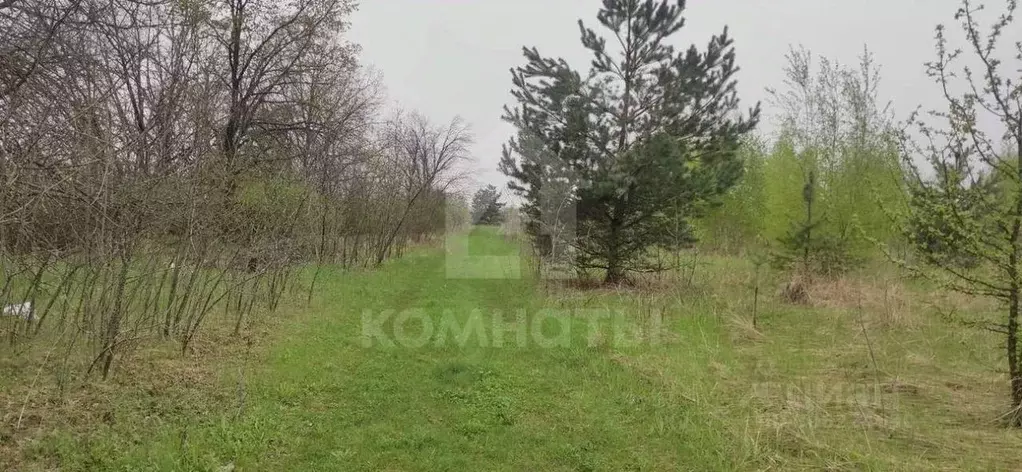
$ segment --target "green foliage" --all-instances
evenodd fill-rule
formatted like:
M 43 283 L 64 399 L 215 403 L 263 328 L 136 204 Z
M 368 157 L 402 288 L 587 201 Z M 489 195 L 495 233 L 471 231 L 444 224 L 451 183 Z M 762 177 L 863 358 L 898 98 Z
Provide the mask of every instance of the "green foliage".
M 238 209 L 252 217 L 263 220 L 272 219 L 283 213 L 294 212 L 306 202 L 310 192 L 309 186 L 296 180 L 290 180 L 277 176 L 269 176 L 261 179 L 251 179 L 239 185 L 236 195 L 236 201 Z
M 874 143 L 856 143 L 854 139 L 844 144 L 843 157 L 838 166 L 828 175 L 828 216 L 833 219 L 833 232 L 847 237 L 850 252 L 857 257 L 865 258 L 876 254 L 875 240 L 890 244 L 899 244 L 902 240 L 897 221 L 892 221 L 890 213 L 884 209 L 899 207 L 904 204 L 906 197 L 897 145 L 891 130 L 883 130 L 868 138 L 875 139 Z
M 822 229 L 823 225 L 816 222 L 810 225 L 798 225 L 791 230 L 789 234 L 779 239 L 780 248 L 772 254 L 771 261 L 776 268 L 787 270 L 805 270 L 810 273 L 829 274 L 837 274 L 846 272 L 862 263 L 849 249 L 848 240 L 842 239 L 823 231 L 813 236 L 812 231 Z
M 1004 174 L 980 171 L 975 179 L 968 180 L 965 174 L 955 169 L 944 167 L 939 170 L 933 182 L 916 182 L 911 187 L 909 202 L 912 208 L 905 219 L 905 236 L 928 265 L 967 268 L 977 268 L 985 260 L 989 261 L 989 255 L 977 243 L 976 236 L 987 237 L 1005 226 L 999 215 L 1012 211 L 1010 207 L 1011 197 L 1017 190 L 1017 186 L 1005 181 Z M 1015 167 L 1010 163 L 1006 163 L 1007 168 Z
M 506 109 L 505 119 L 517 127 L 519 136 L 506 147 L 500 169 L 514 180 L 512 188 L 527 200 L 528 230 L 538 241 L 546 230 L 544 214 L 558 214 L 566 202 L 576 209 L 576 232 L 570 243 L 576 252 L 575 263 L 579 269 L 604 269 L 607 283 L 620 282 L 628 271 L 657 268 L 647 257 L 650 247 L 676 246 L 694 240 L 689 221 L 733 186 L 743 172 L 738 150 L 741 140 L 758 122 L 758 106 L 742 117 L 735 89 L 735 53 L 727 30 L 711 39 L 704 52 L 692 47 L 685 52 L 676 51 L 667 41 L 683 27 L 684 1 L 608 0 L 596 15 L 611 41 L 580 23 L 583 46 L 593 54 L 591 69 L 584 76 L 570 68 L 564 60 L 545 58 L 535 49 L 524 49 L 528 64 L 513 71 L 517 107 Z M 553 200 L 543 195 L 544 186 L 567 184 L 571 191 Z M 619 51 L 609 50 L 608 44 L 621 46 Z
M 783 111 L 780 135 L 770 148 L 762 142 L 744 146 L 745 178 L 724 199 L 724 205 L 700 223 L 713 247 L 732 251 L 756 245 L 761 239 L 772 243 L 775 265 L 790 268 L 799 259 L 808 269 L 819 272 L 841 272 L 879 254 L 873 241 L 894 242 L 900 240 L 901 234 L 886 207 L 897 206 L 904 198 L 897 144 L 890 114 L 878 104 L 876 89 L 879 79 L 869 51 L 864 52 L 859 69 L 846 68 L 826 59 L 821 59 L 818 72 L 813 70 L 813 55 L 806 50 L 793 50 L 788 57 L 786 90 L 773 92 L 775 104 Z
M 295 228 L 310 229 L 313 224 L 304 210 L 308 209 L 309 197 L 316 193 L 307 184 L 277 175 L 268 175 L 249 178 L 240 183 L 234 195 L 234 204 L 231 210 L 231 217 L 223 219 L 225 226 L 235 243 L 245 246 L 249 249 L 258 251 L 261 243 L 269 243 L 269 241 L 258 241 L 258 235 L 267 235 L 270 239 L 295 232 Z
M 785 236 L 790 229 L 793 222 L 798 220 L 803 216 L 802 201 L 802 193 L 804 186 L 804 172 L 790 140 L 782 139 L 773 145 L 773 150 L 764 163 L 765 212 L 764 217 L 764 238 L 769 241 L 777 241 Z
M 474 224 L 485 225 L 498 225 L 502 223 L 504 219 L 503 209 L 504 204 L 499 202 L 501 195 L 493 185 L 489 185 L 478 190 L 473 197 L 472 206 L 472 220 Z
M 1016 54 L 1017 44 L 1007 46 L 1015 61 L 1003 64 L 1003 32 L 1012 30 L 1018 2 L 1008 2 L 1006 9 L 985 32 L 976 16 L 980 10 L 964 0 L 955 17 L 961 24 L 968 47 L 963 49 L 950 48 L 944 27 L 937 29 L 937 59 L 927 64 L 931 77 L 944 93 L 948 106 L 947 111 L 933 111 L 928 116 L 945 122 L 935 126 L 915 115 L 908 121 L 921 140 L 905 137 L 904 165 L 908 168 L 909 204 L 899 215 L 906 237 L 915 245 L 925 264 L 921 266 L 900 261 L 918 275 L 935 279 L 948 289 L 975 295 L 983 295 L 998 301 L 1006 308 L 994 319 L 963 320 L 966 325 L 985 328 L 1002 335 L 1010 382 L 1011 410 L 1003 416 L 1011 426 L 1022 427 L 1022 354 L 1019 343 L 1020 314 L 1022 310 L 1022 115 L 1022 87 L 1016 82 L 1017 72 L 1022 64 L 1022 53 Z M 985 66 L 982 74 L 973 74 L 969 66 L 960 63 L 963 50 Z M 934 176 L 926 176 L 917 165 L 924 159 L 932 169 Z M 978 123 L 992 123 L 999 134 L 989 133 L 991 125 Z M 967 90 L 963 95 L 954 95 L 950 90 Z
M 720 204 L 709 209 L 705 217 L 693 222 L 697 237 L 706 246 L 729 252 L 736 252 L 757 245 L 758 238 L 766 232 L 769 221 L 767 217 L 767 184 L 765 169 L 768 157 L 765 141 L 755 136 L 751 136 L 742 143 L 739 152 L 739 158 L 743 164 L 742 177 L 735 186 L 720 199 Z

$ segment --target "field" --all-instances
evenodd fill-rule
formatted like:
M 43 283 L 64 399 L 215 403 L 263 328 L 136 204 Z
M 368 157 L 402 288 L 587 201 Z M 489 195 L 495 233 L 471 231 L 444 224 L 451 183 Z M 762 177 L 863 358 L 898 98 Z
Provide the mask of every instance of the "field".
M 475 228 L 467 241 L 469 256 L 504 256 L 482 259 L 475 278 L 452 278 L 452 265 L 469 263 L 438 248 L 420 248 L 373 271 L 325 271 L 311 305 L 295 299 L 273 320 L 240 337 L 215 332 L 197 341 L 195 352 L 182 358 L 173 346 L 139 351 L 111 379 L 59 395 L 35 364 L 0 353 L 0 470 L 579 470 L 1019 470 L 1022 435 L 999 424 L 1008 396 L 998 336 L 958 325 L 946 315 L 995 310 L 986 301 L 933 292 L 887 267 L 814 284 L 807 307 L 782 303 L 777 294 L 785 279 L 766 273 L 755 292 L 753 265 L 740 258 L 687 254 L 691 267 L 683 273 L 650 277 L 627 289 L 578 289 L 557 280 L 538 280 L 515 244 L 489 228 Z

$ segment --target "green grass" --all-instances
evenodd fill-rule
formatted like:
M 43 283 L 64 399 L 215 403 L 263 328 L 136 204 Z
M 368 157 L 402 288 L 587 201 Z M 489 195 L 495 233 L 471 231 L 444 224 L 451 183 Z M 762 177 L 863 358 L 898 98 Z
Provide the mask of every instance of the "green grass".
M 63 428 L 34 440 L 23 448 L 25 469 L 59 466 L 61 470 L 213 470 L 231 463 L 239 470 L 800 470 L 1009 470 L 1017 464 L 1020 435 L 992 423 L 1004 398 L 995 338 L 944 324 L 915 301 L 897 306 L 898 318 L 885 304 L 867 303 L 864 314 L 839 303 L 827 307 L 795 308 L 779 303 L 766 288 L 760 304 L 758 329 L 750 328 L 747 263 L 729 258 L 706 258 L 690 286 L 667 278 L 643 291 L 608 290 L 578 291 L 529 278 L 527 266 L 493 228 L 478 228 L 468 236 L 468 256 L 503 256 L 467 262 L 438 250 L 420 250 L 370 273 L 323 272 L 320 291 L 309 310 L 295 310 L 245 362 L 223 359 L 218 383 L 167 387 L 175 395 L 118 394 L 117 421 Z M 439 343 L 435 332 L 423 347 L 363 345 L 362 313 L 419 309 L 437 326 L 451 316 L 464 325 L 473 311 L 483 314 L 485 337 Z M 490 314 L 499 312 L 511 324 L 515 311 L 524 310 L 530 324 L 541 309 L 572 310 L 563 320 L 546 319 L 549 338 L 567 323 L 569 343 L 545 348 L 533 338 L 494 347 Z M 600 312 L 619 310 L 630 322 L 648 321 L 663 312 L 661 342 L 616 342 L 609 328 L 590 339 L 588 329 Z M 447 264 L 493 264 L 478 271 L 510 275 L 509 267 L 520 263 L 522 278 L 451 279 Z M 873 363 L 860 326 L 866 326 L 878 365 Z M 409 321 L 406 330 L 415 336 L 418 324 Z

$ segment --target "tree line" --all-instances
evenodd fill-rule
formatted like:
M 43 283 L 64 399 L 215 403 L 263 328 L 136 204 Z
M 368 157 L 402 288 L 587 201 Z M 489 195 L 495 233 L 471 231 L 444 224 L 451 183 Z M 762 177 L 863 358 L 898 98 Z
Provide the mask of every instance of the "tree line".
M 0 4 L 0 305 L 32 302 L 32 319 L 0 318 L 11 345 L 31 349 L 33 339 L 58 339 L 67 359 L 60 377 L 70 379 L 92 372 L 107 377 L 116 358 L 130 348 L 160 339 L 175 340 L 184 354 L 203 327 L 215 321 L 242 332 L 255 314 L 275 310 L 284 294 L 312 293 L 319 270 L 309 278 L 299 277 L 305 267 L 376 265 L 402 252 L 408 244 L 428 240 L 444 231 L 444 207 L 451 198 L 473 139 L 466 124 L 458 119 L 438 123 L 417 112 L 388 111 L 380 77 L 359 64 L 359 47 L 343 39 L 356 4 L 349 0 L 237 0 L 213 1 L 55 0 L 34 1 L 6 0 Z

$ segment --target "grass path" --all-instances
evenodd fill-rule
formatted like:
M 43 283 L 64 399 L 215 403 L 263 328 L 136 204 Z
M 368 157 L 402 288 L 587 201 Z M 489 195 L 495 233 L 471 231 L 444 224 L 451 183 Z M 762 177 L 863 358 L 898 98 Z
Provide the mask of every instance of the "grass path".
M 323 272 L 312 306 L 281 315 L 275 333 L 259 340 L 247 357 L 237 354 L 239 338 L 228 338 L 222 358 L 175 357 L 148 364 L 163 385 L 134 384 L 131 370 L 118 376 L 118 385 L 93 385 L 110 404 L 85 402 L 91 417 L 29 447 L 25 470 L 295 471 L 484 471 L 951 470 L 1022 470 L 1022 435 L 993 423 L 1003 404 L 1004 378 L 990 369 L 1000 363 L 995 337 L 946 324 L 919 300 L 933 296 L 929 292 L 905 293 L 901 302 L 888 303 L 886 286 L 865 309 L 844 285 L 831 289 L 833 306 L 794 307 L 769 296 L 760 302 L 758 330 L 748 320 L 747 260 L 709 257 L 692 284 L 670 282 L 655 291 L 553 289 L 527 278 L 457 278 L 457 274 L 504 276 L 521 266 L 516 249 L 493 230 L 476 230 L 455 245 L 457 258 L 439 249 L 419 249 L 372 272 Z M 363 314 L 384 312 L 420 314 L 434 330 L 418 346 L 364 344 Z M 617 341 L 608 320 L 593 318 L 610 311 L 634 322 L 662 312 L 662 343 L 630 343 Z M 482 323 L 464 343 L 442 328 L 445 321 L 466 327 L 474 312 Z M 398 323 L 412 339 L 420 333 L 421 320 Z M 399 342 L 393 313 L 380 331 Z M 526 315 L 524 343 L 516 338 L 517 311 Z M 174 377 L 191 361 L 206 375 Z M 567 342 L 544 346 L 567 323 Z M 504 346 L 495 345 L 493 321 L 503 324 Z M 467 267 L 462 255 L 505 257 L 471 259 L 482 266 Z M 536 335 L 537 320 L 544 320 L 543 338 Z M 868 325 L 871 345 L 861 335 Z
M 584 342 L 585 327 L 574 320 L 572 341 L 569 346 L 541 347 L 532 342 L 495 347 L 474 337 L 467 345 L 429 343 L 421 348 L 364 346 L 360 320 L 364 311 L 420 309 L 438 325 L 446 311 L 463 322 L 474 309 L 484 314 L 522 310 L 531 315 L 547 304 L 528 279 L 492 280 L 447 278 L 442 250 L 424 250 L 391 262 L 379 271 L 357 274 L 330 272 L 322 275 L 321 291 L 310 313 L 288 327 L 271 348 L 247 368 L 243 415 L 231 410 L 197 424 L 167 424 L 140 443 L 116 452 L 108 465 L 131 470 L 212 470 L 230 463 L 240 470 L 724 470 L 736 467 L 729 449 L 729 433 L 717 428 L 680 393 L 686 380 L 675 375 L 668 381 L 629 366 L 624 353 Z M 474 232 L 468 245 L 472 255 L 513 255 L 517 253 L 494 232 Z M 705 360 L 692 355 L 690 370 L 694 383 L 703 381 Z M 656 356 L 655 348 L 635 348 Z

